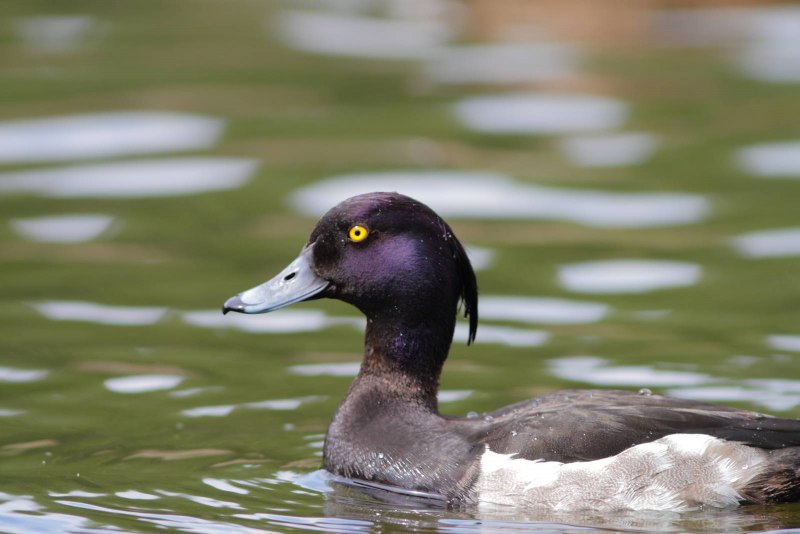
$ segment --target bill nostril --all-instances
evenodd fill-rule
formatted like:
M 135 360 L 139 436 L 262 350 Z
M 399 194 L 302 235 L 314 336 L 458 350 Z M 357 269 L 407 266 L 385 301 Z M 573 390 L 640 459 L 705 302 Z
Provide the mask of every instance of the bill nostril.
M 295 272 L 293 272 L 285 276 L 283 280 L 285 281 L 289 281 L 295 277 L 297 273 Z

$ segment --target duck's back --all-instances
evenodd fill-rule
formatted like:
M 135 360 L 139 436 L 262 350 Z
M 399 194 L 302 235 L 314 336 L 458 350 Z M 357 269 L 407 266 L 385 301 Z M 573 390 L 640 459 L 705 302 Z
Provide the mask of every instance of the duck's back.
M 769 450 L 800 446 L 800 420 L 781 419 L 750 411 L 646 393 L 610 390 L 564 390 L 505 407 L 483 417 L 489 424 L 479 430 L 484 436 L 482 441 L 498 452 L 514 452 L 523 458 L 569 462 L 604 458 L 618 453 L 631 446 L 651 441 L 667 435 L 681 433 L 704 434 Z

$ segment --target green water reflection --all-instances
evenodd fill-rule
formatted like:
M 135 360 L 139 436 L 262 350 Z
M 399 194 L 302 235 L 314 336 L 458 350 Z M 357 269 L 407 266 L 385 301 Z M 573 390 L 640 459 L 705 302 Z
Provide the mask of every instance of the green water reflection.
M 487 316 L 475 347 L 455 342 L 443 380 L 443 411 L 454 414 L 478 413 L 562 387 L 626 387 L 719 401 L 791 417 L 800 417 L 800 255 L 793 253 L 755 256 L 737 248 L 735 238 L 749 232 L 800 227 L 799 180 L 758 178 L 737 163 L 736 150 L 759 142 L 798 140 L 800 119 L 797 84 L 769 84 L 746 77 L 719 51 L 661 47 L 587 48 L 577 86 L 595 87 L 627 104 L 630 113 L 620 129 L 654 133 L 659 147 L 636 165 L 607 167 L 571 165 L 557 136 L 493 135 L 471 131 L 457 121 L 450 107 L 462 97 L 490 93 L 492 87 L 438 85 L 425 78 L 418 63 L 315 56 L 280 46 L 274 24 L 281 5 L 255 2 L 4 2 L 0 7 L 0 120 L 9 121 L 61 115 L 131 111 L 172 112 L 220 118 L 225 128 L 206 142 L 155 153 L 145 150 L 46 160 L 32 158 L 0 161 L 0 530 L 9 532 L 126 531 L 248 532 L 298 529 L 391 531 L 401 529 L 468 531 L 484 528 L 577 532 L 582 526 L 638 530 L 730 532 L 800 526 L 800 511 L 793 505 L 677 515 L 567 516 L 511 510 L 447 510 L 419 500 L 397 502 L 329 482 L 318 469 L 326 424 L 348 386 L 362 347 L 356 311 L 336 301 L 304 304 L 273 331 L 214 315 L 226 298 L 273 275 L 295 256 L 316 220 L 292 208 L 294 191 L 334 175 L 400 170 L 495 171 L 511 176 L 518 184 L 593 191 L 691 194 L 708 203 L 709 214 L 695 223 L 648 228 L 607 228 L 551 219 L 450 217 L 461 240 L 491 255 L 478 275 L 483 295 L 552 298 L 599 306 L 599 316 L 581 321 L 552 319 L 552 301 L 535 319 Z M 44 195 L 34 190 L 14 191 L 2 185 L 10 173 L 55 170 L 63 166 L 150 161 L 154 189 L 161 183 L 159 162 L 176 157 L 227 158 L 245 163 L 234 182 L 194 194 Z M 641 292 L 573 292 L 558 276 L 566 265 L 621 259 L 680 262 L 697 267 L 695 279 L 674 287 Z M 52 228 L 37 240 L 18 221 L 78 214 L 105 215 L 95 236 L 52 243 Z M 32 17 L 57 16 L 67 25 L 27 34 Z M 60 32 L 77 37 L 43 45 L 41 35 Z M 56 229 L 75 221 L 57 219 Z

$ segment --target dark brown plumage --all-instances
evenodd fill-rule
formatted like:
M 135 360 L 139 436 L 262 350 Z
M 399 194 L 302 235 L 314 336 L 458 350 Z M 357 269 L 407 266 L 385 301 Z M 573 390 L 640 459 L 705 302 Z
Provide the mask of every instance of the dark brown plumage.
M 359 373 L 335 414 L 326 437 L 323 460 L 326 470 L 345 477 L 442 495 L 454 502 L 475 500 L 474 486 L 480 474 L 481 455 L 487 450 L 526 459 L 565 462 L 589 461 L 616 455 L 630 447 L 674 434 L 704 434 L 767 451 L 769 465 L 739 494 L 743 502 L 765 503 L 800 500 L 800 421 L 770 417 L 750 411 L 626 391 L 562 391 L 502 408 L 481 418 L 460 418 L 440 415 L 436 398 L 440 374 L 451 344 L 459 301 L 470 320 L 470 342 L 477 332 L 477 282 L 466 253 L 448 225 L 426 205 L 397 193 L 373 193 L 350 198 L 330 210 L 316 225 L 305 248 L 299 270 L 281 273 L 284 282 L 304 278 L 303 298 L 337 298 L 358 307 L 367 317 L 364 359 Z M 297 301 L 290 296 L 274 303 L 250 301 L 262 292 L 251 290 L 229 300 L 224 309 L 248 312 L 267 311 Z M 361 225 L 369 234 L 358 242 L 348 239 L 348 230 Z

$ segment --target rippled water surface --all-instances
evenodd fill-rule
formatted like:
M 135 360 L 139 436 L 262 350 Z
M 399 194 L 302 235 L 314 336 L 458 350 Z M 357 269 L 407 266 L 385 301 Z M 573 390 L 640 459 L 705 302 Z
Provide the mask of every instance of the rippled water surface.
M 648 388 L 655 392 L 800 417 L 800 94 L 798 62 L 800 9 L 796 7 L 651 12 L 651 36 L 632 46 L 607 46 L 516 26 L 503 39 L 477 27 L 466 4 L 448 1 L 162 2 L 12 1 L 0 3 L 0 457 L 0 532 L 106 532 L 445 531 L 578 532 L 588 530 L 739 532 L 800 528 L 800 506 L 789 505 L 682 513 L 570 514 L 505 508 L 453 509 L 435 498 L 351 485 L 318 469 L 327 423 L 359 367 L 364 319 L 343 303 L 317 301 L 265 316 L 220 315 L 223 300 L 270 277 L 295 257 L 320 213 L 349 195 L 374 189 L 395 189 L 419 197 L 447 217 L 478 268 L 482 304 L 477 343 L 466 347 L 467 327 L 460 323 L 440 391 L 441 411 L 457 415 L 476 414 L 560 388 Z

